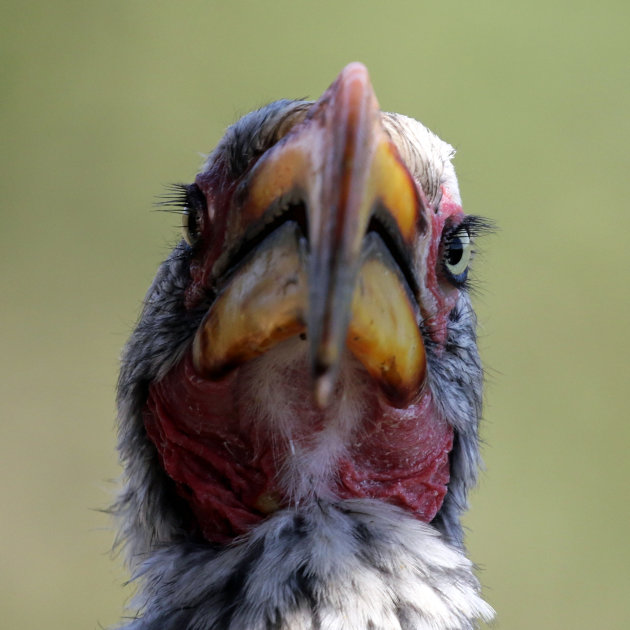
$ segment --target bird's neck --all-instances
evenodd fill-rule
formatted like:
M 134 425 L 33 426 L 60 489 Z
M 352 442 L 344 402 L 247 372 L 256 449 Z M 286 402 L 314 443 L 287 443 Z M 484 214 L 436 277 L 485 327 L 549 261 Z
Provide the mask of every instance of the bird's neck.
M 246 536 L 221 549 L 185 542 L 154 553 L 140 569 L 143 585 L 137 603 L 145 615 L 126 626 L 127 630 L 151 630 L 188 627 L 233 630 L 312 630 L 323 627 L 333 630 L 365 629 L 410 630 L 445 628 L 454 630 L 474 628 L 478 620 L 491 620 L 493 609 L 479 596 L 479 584 L 473 573 L 471 562 L 458 550 L 445 543 L 434 528 L 411 517 L 396 507 L 372 500 L 350 500 L 336 503 L 315 502 L 301 508 L 276 513 Z

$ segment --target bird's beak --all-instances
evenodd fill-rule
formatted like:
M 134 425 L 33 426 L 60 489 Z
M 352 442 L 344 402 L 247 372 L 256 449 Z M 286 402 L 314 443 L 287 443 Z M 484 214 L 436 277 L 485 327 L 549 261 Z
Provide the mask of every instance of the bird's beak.
M 355 62 L 346 67 L 300 123 L 260 158 L 236 194 L 229 229 L 234 237 L 256 232 L 254 226 L 277 225 L 232 273 L 199 329 L 193 345 L 193 359 L 198 373 L 212 378 L 243 362 L 261 354 L 280 341 L 300 334 L 308 337 L 315 400 L 321 408 L 327 405 L 335 388 L 343 351 L 348 347 L 396 405 L 406 405 L 419 391 L 425 378 L 426 360 L 419 324 L 419 311 L 411 266 L 411 250 L 426 230 L 425 210 L 414 181 L 383 126 L 380 110 L 365 67 Z

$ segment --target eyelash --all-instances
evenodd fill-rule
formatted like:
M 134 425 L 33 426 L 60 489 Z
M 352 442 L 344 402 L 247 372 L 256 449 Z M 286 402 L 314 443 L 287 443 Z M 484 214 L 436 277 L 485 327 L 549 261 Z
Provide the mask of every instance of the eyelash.
M 182 216 L 182 223 L 184 234 L 184 238 L 190 247 L 194 248 L 199 239 L 203 227 L 202 222 L 206 205 L 205 197 L 202 192 L 196 184 L 188 184 L 176 183 L 167 187 L 167 193 L 159 198 L 161 199 L 156 204 L 159 210 L 179 214 Z M 195 226 L 195 235 L 191 236 L 191 225 Z
M 441 246 L 442 250 L 441 261 L 442 270 L 449 282 L 457 288 L 469 288 L 470 282 L 468 275 L 470 268 L 470 264 L 476 252 L 474 248 L 476 237 L 492 232 L 494 228 L 493 224 L 488 220 L 478 216 L 467 216 L 458 224 L 448 228 L 444 233 Z M 447 257 L 450 246 L 457 235 L 462 233 L 466 234 L 469 240 L 462 248 L 462 256 L 467 256 L 466 267 L 460 274 L 455 274 L 448 268 Z M 452 265 L 457 265 L 457 262 Z

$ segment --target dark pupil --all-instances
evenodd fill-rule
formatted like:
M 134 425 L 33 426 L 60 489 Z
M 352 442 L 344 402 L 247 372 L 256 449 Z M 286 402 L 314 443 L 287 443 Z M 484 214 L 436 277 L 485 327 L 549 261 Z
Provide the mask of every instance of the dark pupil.
M 463 255 L 463 245 L 461 239 L 456 236 L 450 241 L 447 256 L 449 265 L 454 266 L 458 264 L 461 260 Z
M 198 236 L 198 226 L 197 215 L 195 211 L 189 212 L 188 221 L 188 231 L 190 236 L 194 241 Z

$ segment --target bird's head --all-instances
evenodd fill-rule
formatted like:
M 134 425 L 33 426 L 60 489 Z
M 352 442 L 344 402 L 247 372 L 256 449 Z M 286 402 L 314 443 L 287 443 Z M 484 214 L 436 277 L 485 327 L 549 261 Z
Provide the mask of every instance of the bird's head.
M 192 184 L 178 187 L 174 201 L 183 213 L 185 238 L 163 264 L 148 294 L 143 314 L 125 352 L 119 386 L 120 446 L 128 481 L 119 505 L 134 554 L 178 537 L 225 543 L 275 512 L 306 501 L 367 498 L 392 504 L 437 527 L 456 543 L 461 542 L 459 516 L 478 466 L 477 428 L 481 407 L 482 372 L 476 350 L 475 321 L 466 288 L 473 241 L 484 222 L 463 213 L 449 146 L 415 120 L 380 110 L 364 65 L 350 63 L 317 102 L 278 101 L 248 115 L 231 126 Z

